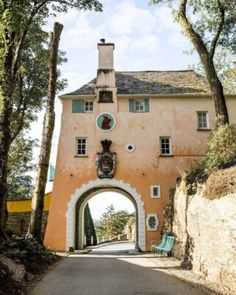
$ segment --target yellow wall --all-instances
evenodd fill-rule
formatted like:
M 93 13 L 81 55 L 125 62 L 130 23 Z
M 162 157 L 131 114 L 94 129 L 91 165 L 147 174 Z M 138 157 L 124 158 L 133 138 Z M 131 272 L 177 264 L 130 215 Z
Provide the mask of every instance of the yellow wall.
M 24 212 L 30 212 L 31 210 L 31 199 L 29 200 L 23 200 L 7 201 L 7 206 L 8 212 L 19 212 L 17 213 Z M 45 193 L 44 204 L 44 211 L 49 211 L 49 207 L 50 203 L 51 192 L 46 194 Z

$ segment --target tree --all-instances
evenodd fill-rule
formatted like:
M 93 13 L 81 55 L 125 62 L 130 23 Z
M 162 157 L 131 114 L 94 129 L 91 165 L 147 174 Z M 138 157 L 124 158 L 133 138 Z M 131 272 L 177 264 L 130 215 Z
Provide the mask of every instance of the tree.
M 8 190 L 8 194 L 7 199 L 14 199 L 31 198 L 32 194 L 32 177 L 30 173 L 33 169 L 35 165 L 33 163 L 33 152 L 32 150 L 35 145 L 36 147 L 36 140 L 29 138 L 24 134 L 20 133 L 13 142 L 10 149 L 8 167 L 9 171 L 7 180 Z
M 228 113 L 222 84 L 219 78 L 215 67 L 214 60 L 215 54 L 218 48 L 230 50 L 235 52 L 236 36 L 236 6 L 235 1 L 227 0 L 178 0 L 179 7 L 175 9 L 174 5 L 176 1 L 172 0 L 153 0 L 150 2 L 157 4 L 162 3 L 169 4 L 176 16 L 176 19 L 181 26 L 184 32 L 193 44 L 198 53 L 203 66 L 215 105 L 216 119 L 218 125 L 221 125 L 229 123 Z
M 106 210 L 102 215 L 102 216 L 99 228 L 98 228 L 100 236 L 106 238 L 104 239 L 109 239 L 109 237 L 117 236 L 118 235 L 122 234 L 127 223 L 130 217 L 130 215 L 127 210 L 122 210 L 115 212 L 115 209 L 113 205 L 111 205 L 106 208 Z
M 46 112 L 44 117 L 43 128 L 42 140 L 40 152 L 39 161 L 37 172 L 37 177 L 34 191 L 32 201 L 32 207 L 31 218 L 29 228 L 29 234 L 41 241 L 41 232 L 44 202 L 45 189 L 47 180 L 47 175 L 49 164 L 50 155 L 51 149 L 51 145 L 53 134 L 55 118 L 54 104 L 56 91 L 57 75 L 57 68 L 58 50 L 60 37 L 63 27 L 63 25 L 56 22 L 54 25 L 54 29 L 51 35 L 51 43 L 50 66 L 50 75 L 48 89 L 48 95 L 46 107 Z
M 3 216 L 5 200 L 7 191 L 8 156 L 11 144 L 23 127 L 26 110 L 28 106 L 27 100 L 24 100 L 23 89 L 27 89 L 27 80 L 24 78 L 25 70 L 23 63 L 24 58 L 31 54 L 34 60 L 38 58 L 33 55 L 31 46 L 27 46 L 30 34 L 32 36 L 36 28 L 40 28 L 46 17 L 52 12 L 66 12 L 69 8 L 88 9 L 93 9 L 97 11 L 101 11 L 102 5 L 96 0 L 25 0 L 21 1 L 17 0 L 5 0 L 0 2 L 0 94 L 0 238 L 6 238 L 3 221 Z M 36 33 L 34 36 L 34 42 L 36 47 L 40 42 Z M 29 99 L 34 100 L 34 93 L 29 92 Z M 30 90 L 31 88 L 35 85 L 29 85 Z

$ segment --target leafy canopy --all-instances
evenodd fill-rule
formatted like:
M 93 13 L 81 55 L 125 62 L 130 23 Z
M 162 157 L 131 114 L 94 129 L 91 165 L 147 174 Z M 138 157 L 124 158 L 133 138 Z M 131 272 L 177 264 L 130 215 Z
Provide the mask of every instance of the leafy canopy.
M 131 215 L 127 210 L 122 210 L 115 212 L 115 209 L 113 205 L 111 205 L 106 208 L 106 210 L 102 215 L 100 225 L 98 228 L 99 236 L 108 239 L 109 237 L 113 237 L 119 235 L 123 233 L 126 226 Z
M 185 2 L 187 3 L 187 9 L 186 14 L 192 25 L 194 29 L 200 36 L 209 52 L 212 44 L 212 41 L 215 37 L 218 29 L 220 20 L 219 3 L 223 7 L 224 11 L 224 24 L 217 43 L 218 46 L 230 49 L 232 52 L 236 53 L 236 25 L 235 27 L 236 19 L 236 2 L 231 0 L 177 0 L 151 0 L 150 3 L 157 4 L 166 4 L 171 7 L 177 21 L 178 21 L 178 4 Z

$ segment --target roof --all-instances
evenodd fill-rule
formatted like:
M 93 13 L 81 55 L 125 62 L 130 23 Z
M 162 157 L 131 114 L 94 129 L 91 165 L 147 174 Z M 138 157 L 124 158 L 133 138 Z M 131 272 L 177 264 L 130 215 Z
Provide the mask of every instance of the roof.
M 204 78 L 192 70 L 183 70 L 179 71 L 129 71 L 115 72 L 117 92 L 118 95 L 126 94 L 130 95 L 135 94 L 200 94 L 205 94 L 209 93 L 207 83 Z M 64 95 L 95 95 L 96 79 L 95 78 L 77 90 L 73 92 Z

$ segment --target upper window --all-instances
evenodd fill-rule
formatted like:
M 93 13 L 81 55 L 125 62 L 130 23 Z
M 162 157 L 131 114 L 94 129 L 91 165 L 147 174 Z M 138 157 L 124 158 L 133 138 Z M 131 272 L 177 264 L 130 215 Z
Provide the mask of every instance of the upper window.
M 161 155 L 170 155 L 172 154 L 171 149 L 171 141 L 170 137 L 161 137 L 160 140 L 160 145 Z
M 198 125 L 198 129 L 209 129 L 208 114 L 206 111 L 200 111 L 198 112 L 197 113 Z
M 135 100 L 135 111 L 138 112 L 144 112 L 145 110 L 145 103 L 143 99 L 141 100 Z
M 89 112 L 93 112 L 94 108 L 94 106 L 93 101 L 90 101 L 82 99 L 75 99 L 73 100 L 72 101 L 72 113 L 80 113 Z
M 76 141 L 76 155 L 79 156 L 86 156 L 87 154 L 87 138 L 77 138 Z
M 85 101 L 84 106 L 85 112 L 93 112 L 93 101 Z
M 129 112 L 149 112 L 149 100 L 147 99 L 129 99 Z
M 160 190 L 160 185 L 152 185 L 151 188 L 151 198 L 160 198 L 161 195 Z
M 107 91 L 107 90 L 105 91 L 101 90 L 103 91 L 99 91 L 99 103 L 112 103 L 113 101 L 113 95 L 112 91 Z

